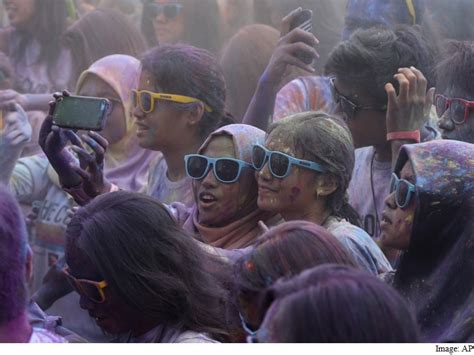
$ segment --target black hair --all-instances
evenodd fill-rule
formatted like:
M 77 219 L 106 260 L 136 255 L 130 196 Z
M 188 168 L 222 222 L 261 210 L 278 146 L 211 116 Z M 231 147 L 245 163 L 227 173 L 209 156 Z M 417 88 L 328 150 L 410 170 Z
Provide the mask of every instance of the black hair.
M 451 88 L 455 88 L 460 90 L 464 93 L 468 95 L 474 96 L 474 41 L 467 42 L 451 40 L 445 42 L 444 49 L 441 56 L 441 61 L 436 65 L 437 83 L 437 91 L 442 93 Z
M 413 66 L 420 70 L 425 76 L 429 87 L 435 86 L 434 73 L 434 47 L 422 34 L 419 27 L 402 25 L 393 30 L 381 28 L 373 28 L 357 31 L 347 40 L 339 44 L 331 53 L 325 67 L 326 75 L 336 76 L 341 80 L 365 91 L 383 105 L 387 103 L 387 96 L 384 87 L 390 81 L 398 91 L 398 81 L 393 77 L 397 72 L 399 68 Z
M 174 45 L 164 44 L 154 48 L 145 54 L 141 61 L 143 71 L 147 71 L 153 76 L 156 89 L 160 89 L 173 94 L 178 94 L 197 98 L 210 107 L 212 112 L 205 111 L 199 125 L 199 133 L 202 139 L 206 138 L 214 130 L 231 120 L 231 116 L 225 114 L 226 89 L 224 76 L 221 68 L 216 59 L 209 51 L 189 45 Z M 188 105 L 169 103 L 177 108 L 188 109 L 194 105 Z
M 227 335 L 224 305 L 227 295 L 212 272 L 215 265 L 211 256 L 201 248 L 196 241 L 181 228 L 172 217 L 165 206 L 151 197 L 136 193 L 120 191 L 100 196 L 74 214 L 66 231 L 66 261 L 71 268 L 84 260 L 84 256 L 91 262 L 101 275 L 118 293 L 125 302 L 145 319 L 180 329 L 206 333 L 218 339 L 224 339 Z

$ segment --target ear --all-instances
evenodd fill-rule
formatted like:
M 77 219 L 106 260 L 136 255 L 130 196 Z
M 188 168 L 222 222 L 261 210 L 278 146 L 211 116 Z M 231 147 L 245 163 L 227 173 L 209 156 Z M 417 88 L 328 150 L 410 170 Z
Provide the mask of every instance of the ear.
M 330 195 L 336 191 L 338 187 L 337 179 L 336 179 L 335 175 L 331 174 L 324 174 L 320 176 L 318 176 L 315 188 L 315 193 L 317 197 L 321 196 L 325 197 Z
M 27 282 L 30 282 L 33 272 L 33 264 L 32 266 L 33 253 L 30 246 L 28 244 L 27 248 L 27 252 L 25 269 L 26 275 L 25 275 Z
M 186 111 L 186 116 L 187 124 L 191 126 L 198 126 L 201 120 L 204 115 L 204 111 L 205 111 L 203 103 L 199 102 L 199 103 L 194 104 L 191 109 Z

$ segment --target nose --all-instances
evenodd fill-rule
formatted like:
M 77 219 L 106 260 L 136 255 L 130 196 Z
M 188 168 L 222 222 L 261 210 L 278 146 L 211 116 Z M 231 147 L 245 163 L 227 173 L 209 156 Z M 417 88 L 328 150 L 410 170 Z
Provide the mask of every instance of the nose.
M 168 22 L 168 18 L 164 15 L 164 11 L 162 9 L 161 12 L 160 10 L 155 18 L 155 21 L 162 24 L 163 23 L 164 23 Z
M 93 302 L 86 297 L 82 295 L 80 295 L 80 301 L 79 303 L 81 308 L 88 311 L 93 309 L 95 305 Z
M 213 171 L 213 165 L 210 165 L 209 169 L 205 177 L 202 179 L 202 183 L 203 187 L 208 188 L 216 188 L 219 183 L 219 182 L 216 178 Z
M 143 119 L 145 115 L 146 114 L 142 111 L 138 105 L 134 107 L 132 111 L 133 116 L 137 119 Z
M 455 126 L 453 121 L 451 120 L 449 116 L 448 112 L 449 111 L 445 112 L 439 120 L 438 123 L 438 127 L 442 129 L 447 131 L 451 131 L 454 130 Z
M 386 206 L 391 209 L 396 209 L 397 207 L 395 199 L 395 191 L 394 191 L 387 196 L 384 201 L 385 206 Z
M 259 177 L 260 178 L 265 181 L 271 181 L 272 179 L 272 174 L 271 174 L 269 169 L 269 165 L 268 160 L 264 165 L 262 169 L 256 173 L 257 175 L 257 181 Z

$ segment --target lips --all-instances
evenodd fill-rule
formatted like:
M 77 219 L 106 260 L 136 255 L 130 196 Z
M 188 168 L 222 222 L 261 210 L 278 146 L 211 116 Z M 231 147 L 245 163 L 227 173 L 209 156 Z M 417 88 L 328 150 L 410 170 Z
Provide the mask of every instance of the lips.
M 135 122 L 137 128 L 136 131 L 137 135 L 141 135 L 140 134 L 145 132 L 149 130 L 149 127 L 146 126 L 142 124 L 136 122 L 136 124 Z
M 259 187 L 258 192 L 260 194 L 272 193 L 276 193 L 278 191 L 274 188 L 272 188 L 266 185 L 260 185 L 259 183 Z
M 392 223 L 392 222 L 390 218 L 388 217 L 386 213 L 384 213 L 382 214 L 381 225 L 393 224 Z
M 214 195 L 208 192 L 202 192 L 198 194 L 199 206 L 205 209 L 208 208 L 212 207 L 218 200 Z

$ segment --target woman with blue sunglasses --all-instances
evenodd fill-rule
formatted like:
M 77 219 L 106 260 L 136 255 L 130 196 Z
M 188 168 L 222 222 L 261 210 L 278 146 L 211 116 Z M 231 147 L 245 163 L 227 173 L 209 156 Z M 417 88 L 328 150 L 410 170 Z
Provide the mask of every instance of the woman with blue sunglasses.
M 251 163 L 252 147 L 256 144 L 263 144 L 265 135 L 262 130 L 248 125 L 238 124 L 231 124 L 223 127 L 213 132 L 199 149 L 197 154 L 185 155 L 185 165 L 186 173 L 193 181 L 194 207 L 188 208 L 179 203 L 172 203 L 171 209 L 184 228 L 205 243 L 214 247 L 225 249 L 238 249 L 250 246 L 263 231 L 259 224 L 261 220 L 267 227 L 275 224 L 281 219 L 272 212 L 264 212 L 257 207 L 257 184 L 255 178 L 255 171 Z
M 394 287 L 414 304 L 421 333 L 421 340 L 425 342 L 474 342 L 474 307 L 474 214 L 474 145 L 468 143 L 446 140 L 439 140 L 415 145 L 404 145 L 399 155 L 392 180 L 391 193 L 386 197 L 383 218 L 381 240 L 383 244 L 402 251 L 392 282 Z
M 350 180 L 354 164 L 354 148 L 349 130 L 342 121 L 320 112 L 307 112 L 288 117 L 270 127 L 268 136 L 264 145 L 253 145 L 252 163 L 257 171 L 258 191 L 258 206 L 263 210 L 279 213 L 286 221 L 295 220 L 305 220 L 323 226 L 339 239 L 363 268 L 374 274 L 378 274 L 391 270 L 390 264 L 374 241 L 359 226 L 358 215 L 348 203 L 346 191 Z

